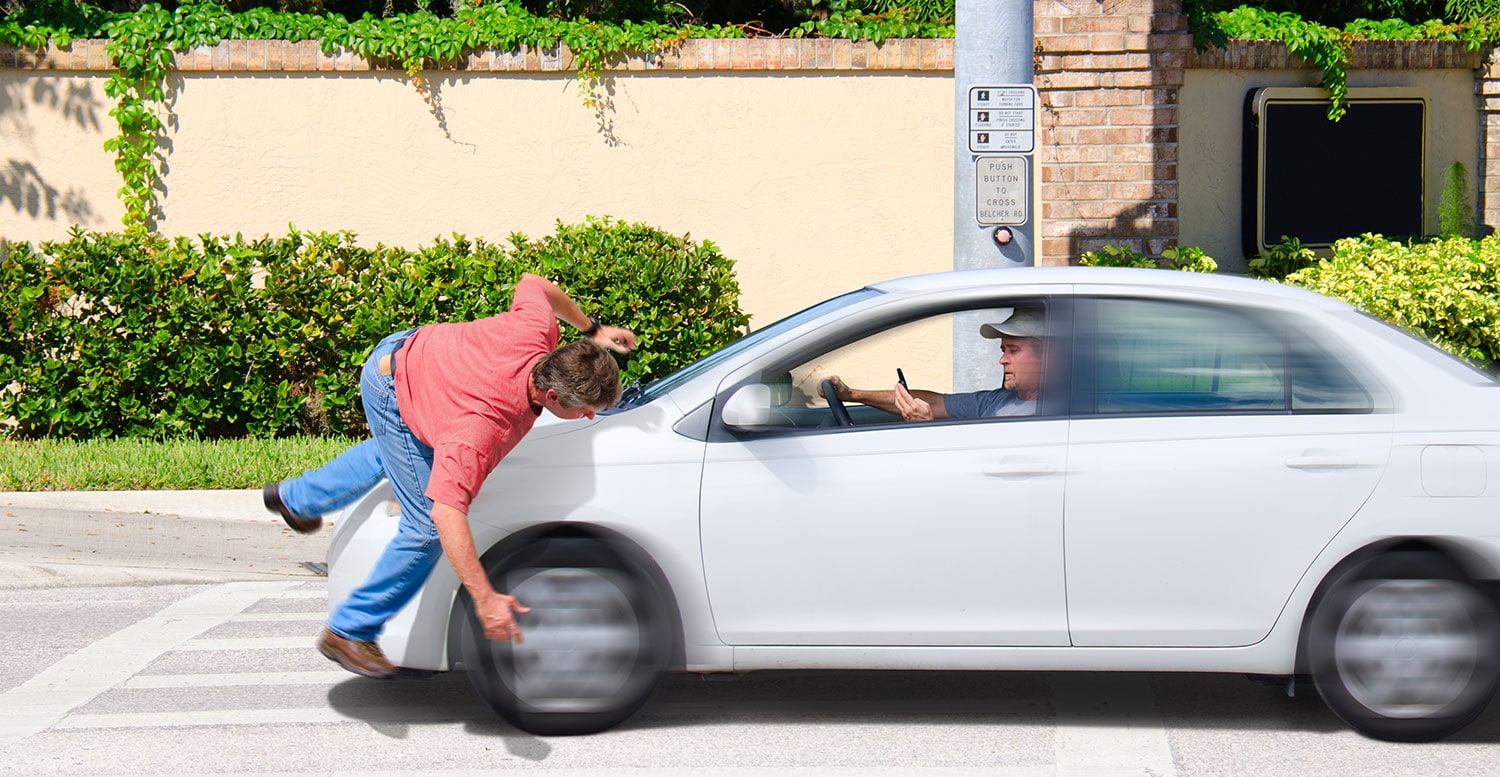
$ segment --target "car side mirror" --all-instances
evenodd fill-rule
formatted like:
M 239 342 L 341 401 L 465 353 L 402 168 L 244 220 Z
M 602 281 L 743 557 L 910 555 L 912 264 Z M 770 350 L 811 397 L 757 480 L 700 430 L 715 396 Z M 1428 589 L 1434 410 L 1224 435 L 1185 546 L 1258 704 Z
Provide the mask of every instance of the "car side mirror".
M 772 392 L 769 386 L 759 383 L 744 386 L 735 391 L 725 403 L 722 414 L 723 423 L 737 427 L 756 427 L 768 425 L 770 421 Z

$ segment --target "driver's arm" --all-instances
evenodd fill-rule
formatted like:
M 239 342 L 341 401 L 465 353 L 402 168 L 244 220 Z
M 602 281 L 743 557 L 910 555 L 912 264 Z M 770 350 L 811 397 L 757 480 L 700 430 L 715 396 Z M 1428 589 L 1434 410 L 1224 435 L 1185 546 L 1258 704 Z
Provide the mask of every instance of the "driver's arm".
M 829 380 L 833 383 L 839 399 L 848 402 L 856 402 L 898 415 L 904 415 L 897 401 L 896 390 L 866 390 L 849 387 L 837 376 L 830 376 Z M 912 397 L 927 403 L 931 410 L 931 416 L 934 420 L 948 418 L 944 405 L 943 394 L 925 390 L 909 390 L 908 394 Z

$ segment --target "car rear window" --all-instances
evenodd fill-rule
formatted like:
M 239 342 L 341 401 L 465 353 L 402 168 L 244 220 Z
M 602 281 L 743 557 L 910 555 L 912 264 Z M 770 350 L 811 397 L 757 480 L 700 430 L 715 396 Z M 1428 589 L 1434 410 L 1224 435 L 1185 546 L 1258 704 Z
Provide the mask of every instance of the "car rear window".
M 1381 339 L 1422 360 L 1441 372 L 1457 380 L 1474 385 L 1500 386 L 1495 376 L 1482 370 L 1439 348 L 1427 340 L 1373 316 L 1351 309 L 1339 313 L 1357 326 L 1376 335 Z

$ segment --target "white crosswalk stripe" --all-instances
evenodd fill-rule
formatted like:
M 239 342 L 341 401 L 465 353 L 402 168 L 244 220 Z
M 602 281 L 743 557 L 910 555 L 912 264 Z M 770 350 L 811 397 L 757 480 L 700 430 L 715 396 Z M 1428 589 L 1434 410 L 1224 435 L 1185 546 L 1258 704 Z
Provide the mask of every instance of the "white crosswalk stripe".
M 327 591 L 318 589 L 289 589 L 267 598 L 286 599 L 327 599 Z
M 57 729 L 141 728 L 279 724 L 304 724 L 350 722 L 391 722 L 424 723 L 461 721 L 470 718 L 479 711 L 476 706 L 446 705 L 441 707 L 412 706 L 392 707 L 365 706 L 360 708 L 358 716 L 349 715 L 328 707 L 281 709 L 235 709 L 177 712 L 102 713 L 70 715 L 55 725 Z
M 203 674 L 166 674 L 138 675 L 126 681 L 121 687 L 128 689 L 203 688 L 247 686 L 323 685 L 336 683 L 350 679 L 353 675 L 341 669 L 325 671 L 281 672 L 274 673 L 254 672 Z
M 182 643 L 172 649 L 180 651 L 222 651 L 284 649 L 302 649 L 313 645 L 313 636 L 299 636 L 297 637 L 257 637 L 235 638 L 199 638 Z
M 307 621 L 322 622 L 327 618 L 327 611 L 320 610 L 315 612 L 281 612 L 259 613 L 240 613 L 228 619 L 233 622 L 301 622 Z

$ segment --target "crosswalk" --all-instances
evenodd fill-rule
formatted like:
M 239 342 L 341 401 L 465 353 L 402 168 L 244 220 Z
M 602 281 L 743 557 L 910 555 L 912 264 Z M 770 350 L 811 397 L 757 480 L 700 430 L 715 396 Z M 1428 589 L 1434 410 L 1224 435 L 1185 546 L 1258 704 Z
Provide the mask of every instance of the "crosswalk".
M 1004 777 L 1179 774 L 1168 739 L 1145 678 L 1119 680 L 1108 709 L 1100 707 L 1098 688 L 1065 680 L 1047 686 L 1023 676 L 1013 682 L 1043 691 L 998 699 L 972 693 L 950 701 L 941 694 L 892 715 L 873 711 L 860 696 L 818 699 L 804 721 L 751 687 L 728 704 L 707 686 L 683 679 L 638 716 L 645 723 L 596 737 L 546 742 L 507 728 L 475 696 L 460 673 L 425 681 L 378 682 L 352 676 L 324 660 L 312 645 L 326 612 L 326 583 L 291 580 L 240 582 L 207 586 L 67 655 L 0 696 L 0 774 L 47 773 L 36 766 L 64 763 L 50 753 L 71 748 L 95 752 L 124 747 L 126 754 L 96 764 L 102 773 L 134 773 L 148 763 L 152 774 L 198 774 L 190 755 L 132 752 L 133 742 L 190 743 L 209 752 L 231 752 L 241 775 L 261 763 L 258 744 L 244 739 L 277 730 L 311 738 L 304 744 L 281 738 L 263 764 L 315 763 L 313 770 L 271 770 L 266 774 L 379 774 L 381 769 L 337 767 L 354 757 L 394 765 L 388 774 L 510 774 L 537 766 L 533 752 L 562 761 L 546 770 L 553 777 L 635 774 L 749 777 L 772 775 L 936 775 Z M 412 756 L 398 745 L 409 736 L 433 741 L 440 752 L 467 740 L 472 751 L 431 766 L 412 766 Z M 705 765 L 701 738 L 735 742 L 748 765 Z M 509 752 L 501 766 L 484 755 L 497 733 Z M 931 764 L 887 768 L 913 747 Z M 318 750 L 342 739 L 356 756 L 336 757 Z M 663 748 L 697 765 L 676 767 Z M 996 736 L 1011 736 L 1011 751 L 993 745 Z M 556 758 L 565 741 L 576 761 Z M 912 742 L 870 741 L 869 737 L 908 737 Z M 610 769 L 590 765 L 599 759 L 616 762 Z M 81 773 L 74 762 L 56 773 Z M 974 722 L 1002 722 L 989 731 Z
M 216 586 L 171 605 L 153 615 L 68 656 L 22 684 L 0 695 L 0 707 L 6 710 L 0 726 L 0 747 L 5 747 L 56 724 L 72 710 L 142 671 L 163 654 L 175 649 L 267 597 L 279 595 L 297 584 L 293 581 L 232 583 Z

